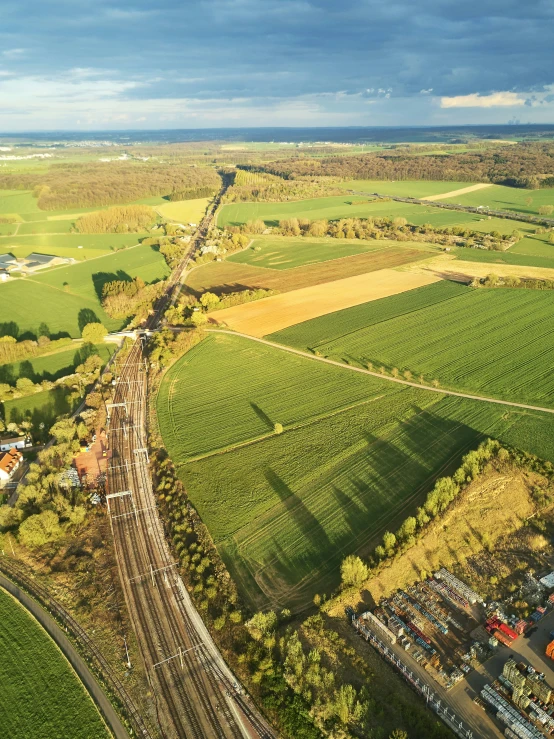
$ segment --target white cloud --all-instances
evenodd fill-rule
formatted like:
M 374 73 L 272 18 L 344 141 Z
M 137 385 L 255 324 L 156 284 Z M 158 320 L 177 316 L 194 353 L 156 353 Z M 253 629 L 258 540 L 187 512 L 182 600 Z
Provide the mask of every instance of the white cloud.
M 525 105 L 525 98 L 518 93 L 507 91 L 502 92 L 497 92 L 486 95 L 482 95 L 478 93 L 474 93 L 467 95 L 448 97 L 441 97 L 440 104 L 440 108 L 482 108 L 505 107 L 516 107 Z
M 22 48 L 14 48 L 12 49 L 4 50 L 1 55 L 9 59 L 17 59 L 22 57 L 26 53 L 26 49 Z
M 420 90 L 420 94 L 427 95 L 431 94 L 433 92 L 433 88 L 430 88 L 426 89 L 422 89 Z

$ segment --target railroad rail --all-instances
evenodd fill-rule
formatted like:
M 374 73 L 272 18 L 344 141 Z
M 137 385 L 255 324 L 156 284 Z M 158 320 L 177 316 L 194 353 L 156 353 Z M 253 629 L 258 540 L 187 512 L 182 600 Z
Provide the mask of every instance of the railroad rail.
M 105 658 L 96 644 L 87 633 L 66 609 L 59 602 L 54 599 L 46 587 L 42 585 L 29 575 L 22 566 L 4 555 L 0 560 L 0 571 L 30 595 L 39 603 L 74 637 L 88 661 L 106 684 L 112 694 L 120 701 L 123 713 L 136 735 L 145 739 L 153 739 L 143 720 L 140 712 L 119 678 Z
M 210 739 L 275 738 L 275 734 L 248 699 L 224 661 L 192 602 L 176 566 L 166 539 L 153 489 L 148 460 L 146 427 L 147 411 L 147 365 L 144 360 L 142 340 L 139 336 L 122 365 L 110 408 L 108 426 L 111 456 L 107 467 L 108 513 L 122 588 L 156 702 L 159 724 L 164 738 Z M 188 249 L 168 281 L 165 292 L 142 329 L 152 330 L 163 321 L 163 313 L 177 298 L 183 274 L 195 250 L 207 234 L 224 191 L 224 185 L 201 224 Z

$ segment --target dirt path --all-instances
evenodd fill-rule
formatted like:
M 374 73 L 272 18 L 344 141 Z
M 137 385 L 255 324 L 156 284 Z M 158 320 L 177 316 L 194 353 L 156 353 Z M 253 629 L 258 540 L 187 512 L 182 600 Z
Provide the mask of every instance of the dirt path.
M 34 600 L 14 583 L 0 573 L 0 586 L 13 596 L 38 622 L 56 644 L 68 661 L 99 710 L 102 716 L 107 723 L 116 739 L 129 739 L 129 735 L 116 712 L 94 676 L 67 636 L 50 615 Z
M 422 199 L 428 201 L 436 201 L 461 195 L 469 193 L 483 189 L 492 186 L 492 183 L 479 183 L 474 185 L 452 191 L 445 193 L 434 195 L 428 196 Z
M 484 402 L 492 403 L 520 409 L 537 411 L 546 413 L 554 414 L 554 409 L 525 404 L 482 396 L 478 396 L 434 387 L 387 376 L 376 372 L 342 363 L 338 361 L 316 356 L 307 352 L 283 345 L 261 338 L 238 332 L 222 329 L 205 329 L 209 333 L 221 333 L 236 336 L 267 345 L 280 350 L 339 367 L 343 369 L 373 376 L 383 380 L 440 394 Z

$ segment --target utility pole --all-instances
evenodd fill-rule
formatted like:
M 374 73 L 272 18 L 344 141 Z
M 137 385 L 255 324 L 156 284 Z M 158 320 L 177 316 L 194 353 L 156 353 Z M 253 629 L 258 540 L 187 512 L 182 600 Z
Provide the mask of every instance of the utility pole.
M 124 643 L 127 660 L 127 668 L 130 669 L 132 667 L 128 651 L 127 643 L 125 634 L 123 635 L 124 639 Z

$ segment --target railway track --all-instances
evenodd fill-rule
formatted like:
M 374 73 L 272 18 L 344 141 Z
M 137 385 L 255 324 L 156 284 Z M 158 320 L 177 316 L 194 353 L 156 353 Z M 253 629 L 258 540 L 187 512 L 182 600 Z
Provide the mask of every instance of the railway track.
M 164 738 L 210 739 L 275 738 L 275 734 L 245 696 L 223 660 L 194 607 L 171 555 L 157 507 L 149 467 L 146 427 L 147 407 L 147 367 L 143 356 L 142 341 L 140 337 L 129 352 L 117 378 L 112 401 L 108 406 L 108 431 L 111 454 L 108 467 L 108 510 L 119 573 L 127 605 L 143 658 L 156 705 L 160 729 Z M 167 307 L 175 302 L 182 276 L 194 251 L 206 236 L 223 192 L 223 187 L 187 250 L 168 282 L 166 290 L 144 328 L 150 331 L 158 326 Z

